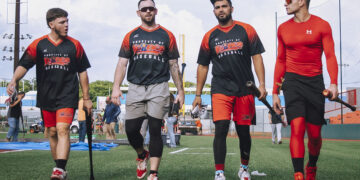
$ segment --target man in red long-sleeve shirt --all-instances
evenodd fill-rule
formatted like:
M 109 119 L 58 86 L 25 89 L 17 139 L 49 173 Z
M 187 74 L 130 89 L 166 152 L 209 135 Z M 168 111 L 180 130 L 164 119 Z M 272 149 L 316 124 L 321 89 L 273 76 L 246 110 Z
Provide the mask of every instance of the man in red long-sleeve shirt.
M 332 36 L 332 31 L 328 22 L 314 15 L 310 14 L 308 9 L 310 0 L 286 0 L 285 6 L 288 14 L 292 14 L 295 16 L 279 26 L 278 33 L 278 54 L 275 69 L 273 92 L 273 105 L 276 112 L 280 115 L 281 104 L 278 96 L 280 88 L 280 83 L 285 97 L 286 114 L 291 125 L 291 131 L 290 148 L 293 165 L 295 173 L 293 178 L 300 180 L 304 180 L 304 155 L 305 151 L 304 142 L 305 129 L 307 131 L 309 140 L 308 142 L 309 160 L 306 166 L 306 180 L 313 180 L 316 176 L 316 163 L 319 156 L 322 143 L 321 134 L 321 126 L 325 124 L 324 115 L 324 107 L 325 99 L 322 95 L 322 91 L 325 89 L 323 80 L 321 59 L 323 51 L 325 53 L 327 68 L 330 76 L 331 82 L 329 89 L 333 93 L 332 100 L 338 95 L 337 85 L 338 67 L 334 49 L 334 42 Z M 282 78 L 286 79 L 282 84 Z

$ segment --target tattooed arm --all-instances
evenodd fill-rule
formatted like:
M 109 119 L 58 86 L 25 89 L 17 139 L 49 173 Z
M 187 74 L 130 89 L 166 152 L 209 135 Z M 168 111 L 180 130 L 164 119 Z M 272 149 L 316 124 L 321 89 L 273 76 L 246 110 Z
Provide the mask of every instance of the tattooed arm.
M 174 103 L 180 102 L 179 103 L 181 108 L 184 103 L 184 90 L 182 82 L 182 77 L 179 68 L 178 64 L 178 60 L 176 59 L 171 59 L 173 60 L 169 60 L 170 70 L 172 77 L 173 80 L 177 89 L 178 89 L 178 94 Z

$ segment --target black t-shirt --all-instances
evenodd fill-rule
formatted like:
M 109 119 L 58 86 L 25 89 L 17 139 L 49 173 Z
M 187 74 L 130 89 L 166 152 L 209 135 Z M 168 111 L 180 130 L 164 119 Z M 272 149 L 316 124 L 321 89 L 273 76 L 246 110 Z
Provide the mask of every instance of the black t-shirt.
M 275 124 L 282 123 L 282 121 L 281 117 L 283 114 L 283 113 L 279 115 L 274 112 L 270 112 L 269 110 L 269 112 L 271 115 L 271 120 L 272 124 Z
M 20 60 L 19 65 L 27 69 L 29 69 L 35 65 L 36 65 L 37 91 L 37 106 L 44 110 L 53 111 L 63 108 L 77 108 L 78 104 L 79 85 L 78 74 L 90 67 L 90 64 L 82 46 L 81 46 L 80 42 L 68 36 L 58 43 L 54 42 L 46 35 L 31 43 Z
M 243 96 L 251 94 L 249 90 L 245 86 L 247 81 L 254 81 L 254 79 L 251 67 L 251 56 L 265 52 L 264 48 L 254 28 L 248 24 L 242 23 L 235 20 L 233 25 L 229 27 L 223 28 L 218 25 L 205 34 L 201 46 L 197 63 L 208 67 L 211 61 L 213 63 L 212 74 L 213 76 L 211 90 L 212 94 L 219 93 L 231 96 Z
M 127 80 L 133 84 L 142 85 L 147 85 L 165 82 L 169 81 L 170 77 L 169 68 L 169 60 L 175 59 L 179 59 L 179 53 L 177 47 L 175 38 L 171 32 L 159 25 L 156 29 L 150 31 L 140 26 L 131 31 L 126 35 L 124 39 L 118 56 L 129 59 L 129 66 L 127 76 Z
M 21 104 L 22 104 L 21 100 L 18 104 L 13 107 L 9 107 L 7 116 L 10 117 L 15 118 L 19 118 L 21 113 L 22 113 Z

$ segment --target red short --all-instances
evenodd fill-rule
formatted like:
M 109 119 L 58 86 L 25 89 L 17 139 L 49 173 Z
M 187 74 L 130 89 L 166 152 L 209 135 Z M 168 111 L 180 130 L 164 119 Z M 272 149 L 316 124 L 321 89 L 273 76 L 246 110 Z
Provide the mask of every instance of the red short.
M 62 108 L 64 109 L 59 109 L 55 111 L 50 111 L 42 110 L 43 122 L 44 120 L 45 127 L 56 127 L 56 124 L 59 123 L 64 123 L 71 124 L 73 120 L 75 110 L 72 108 Z
M 231 118 L 231 113 L 233 113 L 233 121 L 237 123 L 239 125 L 247 125 L 256 124 L 252 121 L 254 120 L 255 112 L 255 102 L 254 97 L 253 95 L 249 95 L 240 97 L 234 96 L 228 96 L 221 94 L 213 94 L 212 96 L 212 100 L 213 120 L 215 122 L 221 120 L 230 120 Z

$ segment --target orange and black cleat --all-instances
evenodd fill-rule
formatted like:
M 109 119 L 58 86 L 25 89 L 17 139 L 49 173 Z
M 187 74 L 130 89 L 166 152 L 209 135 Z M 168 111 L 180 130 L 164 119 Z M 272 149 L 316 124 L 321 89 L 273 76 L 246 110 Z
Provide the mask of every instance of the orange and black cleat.
M 304 174 L 301 172 L 296 172 L 294 175 L 294 180 L 304 180 Z

